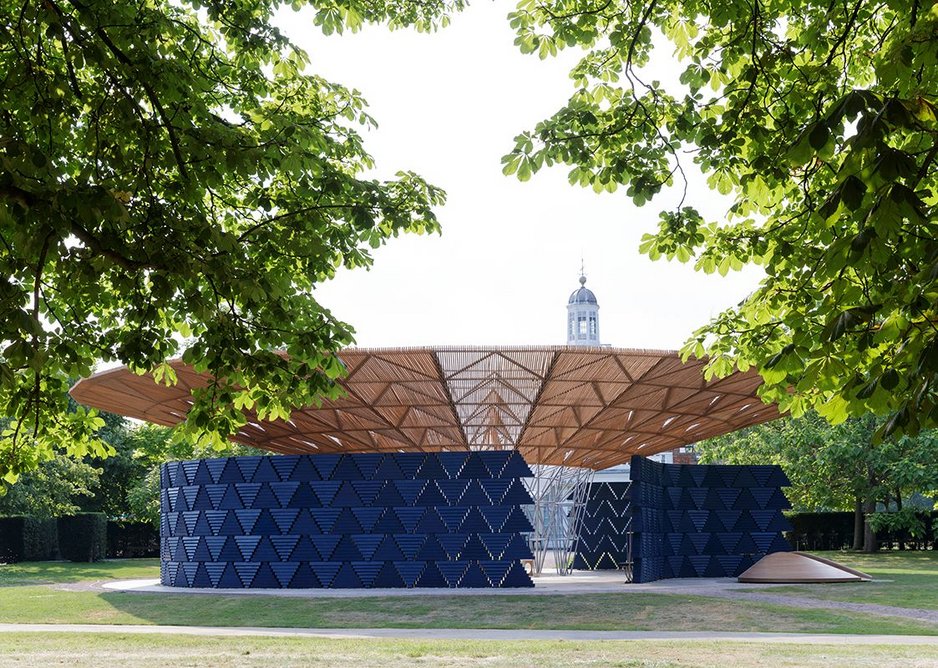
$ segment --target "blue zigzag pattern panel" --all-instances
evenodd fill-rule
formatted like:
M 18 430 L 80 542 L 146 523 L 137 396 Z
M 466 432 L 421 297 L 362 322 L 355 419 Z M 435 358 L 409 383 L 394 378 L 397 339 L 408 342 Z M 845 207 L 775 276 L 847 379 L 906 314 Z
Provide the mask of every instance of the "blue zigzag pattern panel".
M 674 577 L 736 577 L 767 553 L 792 550 L 782 533 L 792 528 L 782 511 L 791 507 L 781 488 L 791 484 L 779 466 L 687 465 L 662 464 L 636 456 L 631 461 L 631 483 L 602 483 L 591 488 L 574 567 L 596 569 L 621 567 L 629 563 L 628 542 L 631 533 L 631 561 L 633 582 L 645 582 Z
M 515 451 L 333 454 L 223 458 L 168 463 L 161 467 L 161 582 L 166 586 L 220 588 L 292 588 L 533 587 L 520 561 L 533 556 L 522 534 L 533 530 L 521 506 L 533 503 L 521 479 L 532 474 L 521 456 Z
M 594 482 L 591 486 L 581 522 L 576 554 L 574 558 L 573 568 L 580 570 L 618 569 L 628 562 L 628 533 L 631 516 L 631 508 L 629 494 L 630 482 Z

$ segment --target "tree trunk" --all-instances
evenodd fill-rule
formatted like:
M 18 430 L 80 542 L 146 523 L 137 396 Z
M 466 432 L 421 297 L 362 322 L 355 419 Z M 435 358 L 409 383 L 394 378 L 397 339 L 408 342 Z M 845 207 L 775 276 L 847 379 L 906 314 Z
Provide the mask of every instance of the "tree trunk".
M 878 548 L 875 534 L 872 530 L 868 521 L 864 521 L 864 533 L 863 552 L 870 553 L 877 551 Z M 875 500 L 871 499 L 868 499 L 865 504 L 865 514 L 868 515 L 874 513 L 876 507 Z
M 864 533 L 864 523 L 863 502 L 858 494 L 855 501 L 854 521 L 853 544 L 852 550 L 859 551 L 863 549 Z
M 901 551 L 906 549 L 904 538 L 904 530 L 897 532 L 898 549 Z M 896 508 L 897 512 L 901 512 L 903 508 L 902 504 L 901 493 L 898 489 L 895 494 L 896 504 Z

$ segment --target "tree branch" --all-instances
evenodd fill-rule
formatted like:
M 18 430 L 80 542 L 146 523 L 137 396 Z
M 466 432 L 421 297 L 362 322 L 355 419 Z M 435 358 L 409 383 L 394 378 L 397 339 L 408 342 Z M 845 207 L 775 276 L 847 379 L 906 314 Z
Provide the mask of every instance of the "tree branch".
M 844 44 L 852 30 L 860 9 L 864 1 L 865 0 L 858 0 L 852 12 L 842 33 L 834 43 L 825 62 L 825 66 L 829 66 L 832 62 L 838 48 Z
M 73 222 L 71 226 L 70 231 L 91 250 L 111 260 L 116 264 L 129 271 L 137 271 L 143 269 L 159 269 L 164 268 L 157 264 L 152 262 L 144 262 L 126 257 L 113 249 L 107 247 L 97 238 L 77 222 Z
M 138 77 L 138 81 L 166 128 L 174 157 L 183 178 L 188 180 L 188 173 L 174 128 L 167 114 L 154 89 L 147 81 Z M 103 29 L 99 26 L 95 31 L 104 43 L 120 62 L 135 70 L 135 66 L 132 60 L 118 48 Z

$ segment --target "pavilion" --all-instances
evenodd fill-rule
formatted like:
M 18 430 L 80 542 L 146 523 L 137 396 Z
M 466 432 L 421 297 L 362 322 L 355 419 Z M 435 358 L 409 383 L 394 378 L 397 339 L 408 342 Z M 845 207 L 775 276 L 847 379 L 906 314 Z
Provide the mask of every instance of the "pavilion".
M 161 581 L 173 587 L 521 587 L 534 585 L 521 565 L 529 559 L 539 574 L 550 551 L 560 574 L 578 568 L 631 568 L 640 580 L 694 574 L 732 574 L 752 562 L 752 554 L 783 549 L 781 509 L 787 504 L 773 489 L 787 481 L 759 467 L 703 477 L 703 468 L 657 467 L 636 458 L 635 499 L 625 483 L 591 484 L 594 472 L 630 462 L 634 456 L 647 457 L 780 417 L 757 393 L 762 380 L 754 370 L 706 379 L 704 359 L 683 360 L 673 351 L 635 350 L 600 345 L 598 303 L 581 270 L 580 287 L 568 297 L 566 346 L 351 348 L 336 353 L 347 373 L 338 380 L 344 395 L 293 410 L 288 420 L 261 421 L 253 409 L 231 440 L 282 455 L 165 463 L 161 471 Z M 70 391 L 78 403 L 170 427 L 184 421 L 192 404 L 192 391 L 212 381 L 180 360 L 170 362 L 179 381 L 174 386 L 118 367 L 81 380 Z

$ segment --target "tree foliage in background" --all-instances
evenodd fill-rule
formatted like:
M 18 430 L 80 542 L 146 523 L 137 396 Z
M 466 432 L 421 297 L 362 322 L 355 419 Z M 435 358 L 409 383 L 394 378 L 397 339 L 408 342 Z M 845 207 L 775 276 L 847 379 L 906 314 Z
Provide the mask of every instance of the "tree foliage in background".
M 839 425 L 832 425 L 812 410 L 799 418 L 784 418 L 698 443 L 695 448 L 704 463 L 755 464 L 773 463 L 781 466 L 793 484 L 784 491 L 796 510 L 853 510 L 857 518 L 857 531 L 863 531 L 863 519 L 877 514 L 872 528 L 908 528 L 907 523 L 915 519 L 908 503 L 916 495 L 935 496 L 938 489 L 938 434 L 933 430 L 924 431 L 914 437 L 903 437 L 877 442 L 875 436 L 883 421 L 870 416 L 849 419 Z M 897 513 L 874 513 L 879 503 L 885 510 L 898 511 L 896 517 L 882 517 Z M 861 536 L 855 536 L 855 546 L 859 549 Z
M 93 497 L 99 488 L 101 470 L 96 468 L 84 458 L 78 458 L 63 452 L 55 452 L 52 457 L 42 459 L 38 465 L 21 477 L 15 486 L 0 478 L 0 516 L 24 515 L 44 519 L 53 518 L 79 511 L 82 507 L 82 501 Z M 10 418 L 0 418 L 0 434 L 9 428 Z M 111 425 L 125 422 L 118 416 L 112 416 Z M 102 429 L 102 435 L 106 440 L 113 429 Z
M 642 250 L 651 257 L 694 261 L 697 270 L 725 274 L 750 262 L 763 266 L 766 276 L 756 292 L 697 332 L 683 350 L 684 355 L 710 356 L 709 372 L 720 375 L 756 366 L 765 380 L 763 395 L 798 416 L 811 407 L 835 422 L 869 413 L 890 414 L 879 435 L 910 433 L 938 424 L 938 223 L 935 210 L 938 203 L 938 5 L 920 0 L 728 0 L 712 4 L 691 0 L 522 0 L 510 18 L 521 50 L 546 57 L 570 46 L 587 50 L 571 73 L 576 90 L 564 108 L 517 138 L 515 148 L 504 159 L 504 171 L 524 179 L 553 162 L 571 165 L 570 182 L 611 192 L 621 185 L 639 206 L 674 184 L 679 192 L 691 167 L 701 170 L 711 187 L 732 199 L 726 220 L 708 221 L 685 198 L 661 214 L 658 232 L 643 239 Z M 642 67 L 673 54 L 681 68 L 680 83 L 661 83 Z
M 34 469 L 23 474 L 15 484 L 0 482 L 4 493 L 0 495 L 0 516 L 25 515 L 40 518 L 54 518 L 79 513 L 104 513 L 111 521 L 152 522 L 158 527 L 160 502 L 160 466 L 166 462 L 212 457 L 248 455 L 266 455 L 270 453 L 230 442 L 221 450 L 208 443 L 198 444 L 169 428 L 150 424 L 133 426 L 120 416 L 106 412 L 99 415 L 106 425 L 96 434 L 110 453 L 104 458 L 87 455 L 80 459 L 58 451 L 51 459 L 45 459 Z
M 221 379 L 197 393 L 187 428 L 217 445 L 244 422 L 239 408 L 253 405 L 264 418 L 285 417 L 291 407 L 336 394 L 335 378 L 344 371 L 331 352 L 351 342 L 352 328 L 334 318 L 311 295 L 313 284 L 333 276 L 338 267 L 368 266 L 371 250 L 401 232 L 437 231 L 433 208 L 444 200 L 442 192 L 410 172 L 383 183 L 361 177 L 372 164 L 356 128 L 373 125 L 358 94 L 306 71 L 308 57 L 270 23 L 280 4 L 269 0 L 200 0 L 133 2 L 86 0 L 0 1 L 0 311 L 0 413 L 15 418 L 0 440 L 0 476 L 11 482 L 62 446 L 75 456 L 106 453 L 92 431 L 102 423 L 86 411 L 66 412 L 67 379 L 89 375 L 97 360 L 118 361 L 170 383 L 174 373 L 163 363 L 178 352 L 180 337 L 192 337 L 183 359 Z M 294 0 L 294 9 L 312 5 L 316 23 L 326 34 L 372 22 L 431 29 L 463 0 L 340 2 Z M 288 350 L 289 359 L 269 351 Z
M 81 510 L 81 500 L 95 494 L 99 487 L 99 470 L 88 463 L 63 453 L 58 453 L 50 459 L 43 460 L 36 468 L 22 475 L 16 484 L 8 487 L 7 492 L 0 497 L 0 516 L 23 515 L 39 518 L 52 518 L 75 513 Z

